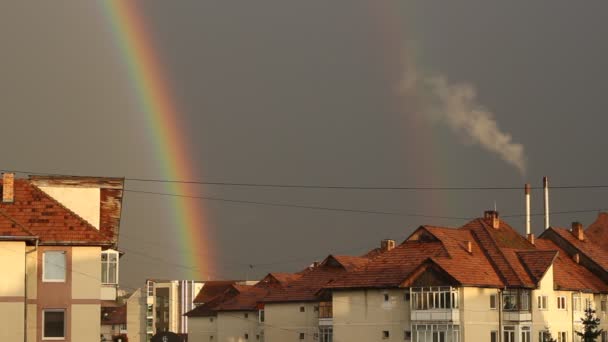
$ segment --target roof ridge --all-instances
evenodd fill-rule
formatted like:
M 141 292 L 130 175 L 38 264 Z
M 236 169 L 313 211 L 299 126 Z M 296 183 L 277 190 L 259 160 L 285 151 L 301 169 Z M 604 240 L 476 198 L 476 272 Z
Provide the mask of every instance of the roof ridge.
M 0 214 L 19 226 L 22 229 L 33 237 L 37 236 L 35 235 L 27 228 L 22 224 L 19 222 L 14 218 L 6 213 L 4 210 L 0 209 Z
M 56 199 L 47 193 L 39 187 L 28 180 L 26 180 L 30 186 L 31 186 L 37 191 L 50 200 L 56 203 L 60 207 L 65 210 L 70 214 L 77 218 L 82 222 L 84 222 L 84 228 L 91 230 L 105 238 L 107 237 L 102 233 L 100 229 L 95 228 L 92 224 L 70 209 L 61 203 Z
M 488 233 L 488 235 L 493 244 L 495 245 L 497 249 L 500 254 L 504 259 L 506 263 L 511 270 L 515 276 L 520 282 L 520 283 L 524 284 L 524 282 L 521 278 L 517 272 L 509 262 L 508 259 L 502 250 L 502 249 L 498 244 L 492 234 Z M 482 224 L 485 230 L 489 229 L 489 225 L 482 219 L 478 218 L 482 223 Z
M 548 269 L 555 261 L 560 251 L 554 250 L 516 250 L 515 253 L 520 261 L 520 262 L 526 271 L 530 276 L 534 280 L 538 282 L 542 279 L 546 273 Z M 548 267 L 544 271 L 540 278 L 536 280 L 536 275 L 533 273 L 528 264 L 522 257 L 522 253 L 553 253 L 552 259 Z

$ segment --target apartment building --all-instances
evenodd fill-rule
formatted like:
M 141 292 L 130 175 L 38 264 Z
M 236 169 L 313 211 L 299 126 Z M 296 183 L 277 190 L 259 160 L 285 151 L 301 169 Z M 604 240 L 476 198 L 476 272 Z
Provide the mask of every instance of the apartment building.
M 267 294 L 246 296 L 247 290 L 229 290 L 198 307 L 189 334 L 193 341 L 237 341 L 262 340 L 269 342 L 300 341 L 370 341 L 457 342 L 464 341 L 519 342 L 542 341 L 547 331 L 560 342 L 581 341 L 574 332 L 582 330 L 581 319 L 587 306 L 595 307 L 603 329 L 608 327 L 607 307 L 608 281 L 608 248 L 605 243 L 608 232 L 608 214 L 603 214 L 586 230 L 577 222 L 569 229 L 549 227 L 539 238 L 521 235 L 493 211 L 486 211 L 483 217 L 473 220 L 460 227 L 420 226 L 398 246 L 393 240 L 383 240 L 380 247 L 361 257 L 329 256 L 324 261 L 280 280 L 268 274 L 260 283 L 275 284 L 266 288 Z M 222 303 L 244 303 L 239 297 L 248 299 L 247 305 L 231 313 L 231 323 L 222 325 L 223 316 Z M 253 300 L 257 301 L 259 336 L 251 334 L 257 329 L 249 319 L 254 312 Z M 608 341 L 605 333 L 601 341 Z
M 102 303 L 101 314 L 101 341 L 113 341 L 114 338 L 119 338 L 127 335 L 127 321 L 126 317 L 127 309 L 127 305 L 104 306 Z
M 45 340 L 68 341 L 97 341 L 100 337 L 101 300 L 115 300 L 118 277 L 119 253 L 115 250 L 118 239 L 123 183 L 123 179 L 83 177 L 31 177 L 27 179 L 16 179 L 13 174 L 5 173 L 2 177 L 2 200 L 0 204 L 0 262 L 3 266 L 4 276 L 0 286 L 0 314 L 4 327 L 0 331 L 0 341 L 40 341 Z

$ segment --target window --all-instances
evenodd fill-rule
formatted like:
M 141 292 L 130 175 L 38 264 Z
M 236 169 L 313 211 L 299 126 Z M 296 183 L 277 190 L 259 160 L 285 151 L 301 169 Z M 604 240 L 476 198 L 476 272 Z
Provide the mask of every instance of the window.
M 300 306 L 299 312 L 300 311 L 301 312 L 305 312 L 305 307 L 304 306 Z
M 66 278 L 66 251 L 47 251 L 43 253 L 43 282 L 65 282 Z
M 382 339 L 388 339 L 390 336 L 389 331 L 382 331 Z
M 542 295 L 537 297 L 538 303 L 538 309 L 543 310 L 547 310 L 548 304 L 547 306 L 548 298 L 546 295 Z
M 601 335 L 601 342 L 608 342 L 608 331 L 603 331 Z
M 333 311 L 332 302 L 320 302 L 319 305 L 319 318 L 332 318 L 333 316 Z
M 503 342 L 515 342 L 515 327 L 513 326 L 506 326 L 504 327 L 503 336 Z
M 560 310 L 566 310 L 566 297 L 564 296 L 558 296 L 557 299 L 557 308 Z
M 319 328 L 319 332 L 320 342 L 333 342 L 333 327 L 329 326 L 324 326 Z
M 497 294 L 491 294 L 490 297 L 490 309 L 497 309 Z
M 256 340 L 260 340 L 260 335 L 258 334 L 256 334 Z
M 406 292 L 404 295 L 404 301 L 410 301 L 410 297 L 411 297 L 409 292 Z
M 573 302 L 573 311 L 582 311 L 581 308 L 581 298 L 580 294 L 576 293 L 574 293 L 572 298 Z
M 409 341 L 411 341 L 412 335 L 411 331 L 407 330 L 405 331 L 404 332 L 404 340 Z
M 521 341 L 519 342 L 531 342 L 531 334 L 530 327 L 522 327 L 521 330 Z
M 604 312 L 604 314 L 607 310 L 607 303 L 606 299 L 605 299 L 600 302 L 601 313 L 602 312 Z
M 118 265 L 119 253 L 114 250 L 107 250 L 102 252 L 101 256 L 102 268 L 102 274 L 101 276 L 102 280 L 102 284 L 118 284 Z
M 265 319 L 265 312 L 262 308 L 260 311 L 259 309 L 259 321 L 260 323 L 264 323 Z
M 418 288 L 412 288 L 412 306 L 413 310 L 422 310 L 445 309 L 454 309 L 458 308 L 458 292 L 456 288 L 448 287 L 420 287 Z
M 567 333 L 565 332 L 558 332 L 557 339 L 558 342 L 567 342 Z
M 388 293 L 384 293 L 384 301 L 387 302 L 389 301 L 389 295 Z
M 503 310 L 508 311 L 528 311 L 530 307 L 530 294 L 529 290 L 521 289 L 509 289 L 502 292 L 503 306 Z
M 460 340 L 459 326 L 450 324 L 413 324 L 412 327 L 412 341 L 423 342 L 459 342 Z
M 244 318 L 248 318 L 248 313 L 244 313 Z
M 548 338 L 549 334 L 549 332 L 547 331 L 539 331 L 539 342 L 545 342 L 545 339 Z
M 65 337 L 65 310 L 61 309 L 54 309 L 50 310 L 44 310 L 42 320 L 43 318 L 43 339 L 61 339 Z
M 148 281 L 147 284 L 147 296 L 152 297 L 154 296 L 154 283 L 152 281 Z
M 305 336 L 305 333 L 299 333 L 299 338 L 300 340 L 304 340 Z
M 245 333 L 244 335 L 244 339 L 248 340 L 249 336 L 248 333 Z
M 490 336 L 490 342 L 498 342 L 498 331 L 491 331 Z

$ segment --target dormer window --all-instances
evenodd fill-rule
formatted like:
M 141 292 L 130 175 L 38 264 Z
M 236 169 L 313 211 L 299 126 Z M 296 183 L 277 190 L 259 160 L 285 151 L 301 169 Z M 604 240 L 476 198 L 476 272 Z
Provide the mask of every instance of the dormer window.
M 109 249 L 101 252 L 101 256 L 102 270 L 101 280 L 102 278 L 102 284 L 118 284 L 118 268 L 119 252 L 114 250 Z

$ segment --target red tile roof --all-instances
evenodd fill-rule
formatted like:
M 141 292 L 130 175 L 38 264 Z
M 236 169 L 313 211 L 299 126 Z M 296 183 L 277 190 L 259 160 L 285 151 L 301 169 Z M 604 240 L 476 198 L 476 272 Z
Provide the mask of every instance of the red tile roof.
M 520 251 L 515 252 L 520 259 L 522 264 L 534 282 L 538 284 L 554 261 L 558 254 L 558 250 L 549 248 L 546 250 Z
M 586 238 L 592 241 L 600 241 L 604 242 L 608 241 L 608 213 L 602 212 L 599 213 L 597 218 L 585 231 Z M 599 243 L 600 247 L 604 248 L 604 249 L 608 250 L 608 245 Z
M 23 232 L 39 238 L 40 244 L 73 244 L 96 245 L 112 245 L 114 240 L 98 230 L 82 218 L 64 206 L 26 179 L 15 179 L 14 186 L 14 202 L 10 203 L 0 202 L 0 210 L 5 218 L 21 228 L 12 228 L 3 232 L 15 237 L 26 237 Z M 5 220 L 6 225 L 9 222 Z
M 101 307 L 101 324 L 104 325 L 122 324 L 126 324 L 126 318 L 127 308 L 125 304 L 121 306 L 113 307 Z
M 563 228 L 554 228 L 552 227 L 545 231 L 542 236 L 546 234 L 554 233 L 566 242 L 591 259 L 605 271 L 608 271 L 608 252 L 603 248 L 602 248 L 600 243 L 596 243 L 594 240 L 587 238 L 581 241 L 572 234 L 570 230 Z
M 240 288 L 239 294 L 220 303 L 213 309 L 216 311 L 253 311 L 257 310 L 258 304 L 260 302 L 268 295 L 270 289 L 256 286 L 245 286 Z
M 210 301 L 214 298 L 224 293 L 228 289 L 237 283 L 239 281 L 233 280 L 227 280 L 225 281 L 206 281 L 201 289 L 193 301 L 193 303 L 198 304 L 202 304 L 206 303 Z

